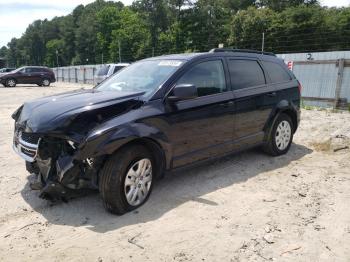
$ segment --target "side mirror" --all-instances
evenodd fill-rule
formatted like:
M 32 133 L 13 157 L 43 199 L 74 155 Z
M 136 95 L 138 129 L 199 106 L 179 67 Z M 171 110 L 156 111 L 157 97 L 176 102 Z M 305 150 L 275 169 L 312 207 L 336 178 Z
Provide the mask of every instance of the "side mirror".
M 174 87 L 173 92 L 172 90 L 173 95 L 168 97 L 168 100 L 172 102 L 174 102 L 191 99 L 198 97 L 197 88 L 192 84 L 179 84 Z

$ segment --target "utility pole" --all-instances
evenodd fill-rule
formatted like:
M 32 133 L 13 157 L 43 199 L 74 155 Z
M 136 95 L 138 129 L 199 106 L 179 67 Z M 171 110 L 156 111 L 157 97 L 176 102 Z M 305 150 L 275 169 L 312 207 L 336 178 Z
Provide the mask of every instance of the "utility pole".
M 264 52 L 265 40 L 265 34 L 263 31 L 262 36 L 262 54 Z
M 56 59 L 57 67 L 59 67 L 58 60 L 58 50 L 56 48 Z
M 101 55 L 101 60 L 102 60 L 101 64 L 103 64 L 104 60 L 103 62 L 104 58 L 103 53 Z
M 119 63 L 121 63 L 121 46 L 120 41 L 118 41 L 119 51 Z

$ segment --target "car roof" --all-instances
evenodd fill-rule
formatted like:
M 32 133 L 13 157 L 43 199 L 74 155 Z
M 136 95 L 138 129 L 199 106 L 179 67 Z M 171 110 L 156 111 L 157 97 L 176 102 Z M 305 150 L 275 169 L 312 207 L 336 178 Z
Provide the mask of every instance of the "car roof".
M 241 57 L 256 58 L 262 60 L 272 61 L 276 61 L 280 62 L 284 60 L 277 57 L 272 53 L 263 52 L 252 50 L 229 49 L 214 49 L 209 52 L 196 53 L 192 53 L 174 54 L 166 55 L 155 57 L 144 59 L 147 60 L 158 60 L 162 59 L 169 60 L 184 60 L 189 61 L 195 59 L 201 58 L 220 57 Z
M 23 68 L 43 68 L 48 69 L 48 67 L 44 66 L 23 66 Z
M 109 63 L 111 64 L 107 64 L 105 65 L 114 66 L 127 66 L 131 64 L 127 63 Z

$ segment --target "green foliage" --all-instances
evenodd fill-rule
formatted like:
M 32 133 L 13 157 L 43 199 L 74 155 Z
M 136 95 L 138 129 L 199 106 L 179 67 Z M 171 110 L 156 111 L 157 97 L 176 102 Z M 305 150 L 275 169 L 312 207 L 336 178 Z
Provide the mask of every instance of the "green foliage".
M 57 66 L 56 50 L 58 50 L 59 66 L 92 63 L 102 63 L 122 61 L 133 61 L 146 57 L 171 53 L 202 51 L 207 51 L 221 44 L 238 48 L 261 49 L 262 34 L 265 33 L 265 50 L 278 53 L 293 52 L 304 52 L 350 49 L 350 8 L 329 8 L 321 7 L 317 0 L 285 0 L 281 1 L 273 0 L 135 0 L 130 7 L 126 7 L 120 2 L 97 0 L 85 6 L 79 5 L 69 15 L 48 20 L 38 20 L 29 25 L 26 31 L 20 39 L 13 38 L 6 47 L 0 48 L 0 56 L 6 57 L 9 66 L 34 65 Z
M 145 57 L 145 49 L 148 47 L 150 39 L 150 33 L 146 25 L 145 21 L 141 19 L 139 15 L 135 13 L 128 8 L 124 8 L 119 12 L 118 17 L 119 24 L 112 31 L 111 41 L 109 47 L 109 54 L 111 58 L 115 61 L 119 61 L 119 47 L 123 55 L 122 54 L 120 62 L 124 62 L 137 60 Z
M 49 40 L 46 44 L 46 51 L 45 64 L 49 65 L 53 67 L 55 66 L 59 66 L 62 62 L 59 55 L 62 50 L 64 49 L 64 41 L 61 39 L 52 39 L 54 40 Z M 57 51 L 57 55 L 56 57 L 56 53 Z M 58 62 L 57 60 L 58 57 Z

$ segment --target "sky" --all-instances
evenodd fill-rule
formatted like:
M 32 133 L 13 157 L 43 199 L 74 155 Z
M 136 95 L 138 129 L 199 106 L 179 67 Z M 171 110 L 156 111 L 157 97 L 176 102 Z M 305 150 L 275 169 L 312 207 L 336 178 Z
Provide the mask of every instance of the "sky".
M 29 24 L 38 19 L 51 19 L 56 16 L 68 15 L 77 5 L 81 4 L 85 5 L 94 1 L 95 0 L 52 0 L 48 1 L 38 0 L 0 0 L 0 47 L 6 45 L 14 37 L 19 38 L 24 32 Z M 322 5 L 329 6 L 329 7 L 334 6 L 340 7 L 341 6 L 350 6 L 350 0 L 321 0 Z M 133 0 L 119 0 L 126 5 L 130 5 Z

